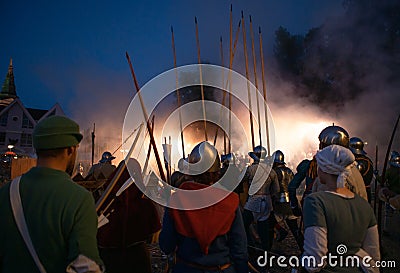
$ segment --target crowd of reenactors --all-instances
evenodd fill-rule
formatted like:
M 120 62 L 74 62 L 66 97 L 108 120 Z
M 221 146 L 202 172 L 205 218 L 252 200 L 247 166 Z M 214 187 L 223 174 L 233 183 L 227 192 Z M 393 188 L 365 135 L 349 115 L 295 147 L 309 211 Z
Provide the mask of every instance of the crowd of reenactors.
M 265 148 L 257 145 L 248 155 L 254 160 L 244 171 L 241 176 L 233 154 L 221 155 L 222 166 L 218 173 L 222 177 L 230 165 L 241 180 L 233 192 L 239 195 L 239 204 L 248 246 L 258 248 L 270 252 L 274 243 L 280 243 L 288 234 L 288 228 L 296 241 L 298 250 L 303 254 L 316 254 L 309 249 L 335 253 L 337 245 L 332 245 L 341 235 L 331 238 L 335 233 L 330 230 L 334 225 L 328 222 L 322 229 L 326 237 L 318 237 L 318 241 L 325 242 L 325 247 L 321 250 L 314 236 L 310 232 L 321 234 L 318 230 L 310 229 L 305 233 L 315 215 L 310 216 L 312 209 L 307 205 L 308 211 L 304 211 L 304 203 L 308 196 L 316 192 L 335 192 L 339 197 L 351 200 L 350 205 L 345 203 L 344 208 L 355 206 L 349 213 L 342 211 L 337 215 L 333 208 L 323 207 L 326 220 L 339 221 L 342 226 L 358 220 L 350 229 L 342 229 L 344 233 L 362 234 L 361 238 L 340 242 L 352 245 L 353 249 L 349 249 L 348 255 L 357 253 L 360 257 L 371 256 L 373 261 L 380 260 L 379 242 L 376 222 L 372 207 L 372 179 L 380 179 L 364 149 L 364 142 L 358 137 L 350 137 L 347 131 L 339 126 L 327 126 L 319 135 L 319 152 L 311 159 L 305 159 L 297 166 L 295 174 L 286 164 L 284 153 L 279 149 L 269 157 Z M 176 230 L 176 237 L 172 236 L 171 226 L 182 220 L 170 219 L 171 209 L 167 209 L 165 215 L 167 231 L 162 230 L 161 234 L 169 233 L 159 244 L 166 253 L 174 252 L 178 255 L 176 272 L 201 272 L 197 270 L 217 271 L 217 267 L 208 267 L 203 265 L 215 263 L 215 259 L 208 260 L 201 251 L 189 251 L 194 245 L 187 246 L 185 240 L 193 240 L 193 236 L 187 235 L 189 239 Z M 400 155 L 393 151 L 389 162 L 390 166 L 385 179 L 385 187 L 378 190 L 380 198 L 394 210 L 398 210 L 400 177 Z M 193 179 L 197 183 L 209 185 L 215 183 L 203 177 L 194 179 L 189 175 L 185 175 L 183 169 L 187 169 L 189 164 L 198 162 L 190 157 L 181 161 L 182 170 L 175 172 L 172 185 L 178 187 L 184 185 L 184 189 Z M 255 174 L 259 168 L 265 168 L 267 175 L 261 175 L 263 181 Z M 329 184 L 331 175 L 338 181 L 344 177 L 342 184 Z M 362 247 L 366 242 L 365 236 L 369 238 L 368 243 L 372 248 Z M 316 271 L 316 268 L 305 266 L 302 270 Z M 194 220 L 192 228 L 196 229 L 199 223 Z M 208 172 L 217 172 L 218 168 L 208 169 Z M 250 269 L 263 271 L 259 268 L 255 268 L 249 263 Z M 365 218 L 363 223 L 358 214 L 363 214 Z M 341 200 L 333 202 L 340 208 Z M 327 264 L 322 263 L 321 268 L 330 268 Z M 170 235 L 174 238 L 172 243 L 167 239 Z M 324 173 L 323 178 L 319 178 L 319 172 Z M 203 146 L 212 146 L 204 141 Z M 225 263 L 220 266 L 226 267 L 230 263 Z M 235 272 L 243 272 L 237 267 Z M 217 153 L 213 146 L 209 148 Z M 230 262 L 235 268 L 235 261 Z M 216 253 L 222 250 L 214 249 Z M 272 165 L 271 170 L 266 167 Z M 220 164 L 219 160 L 214 166 Z M 360 254 L 360 248 L 364 253 Z M 257 183 L 256 189 L 252 190 Z M 194 149 L 199 149 L 199 145 Z M 194 150 L 197 154 L 202 154 Z
M 139 190 L 144 187 L 143 175 L 140 163 L 132 158 L 115 168 L 110 164 L 114 157 L 108 152 L 104 153 L 98 165 L 94 167 L 90 175 L 108 179 L 106 186 L 115 183 L 104 206 L 98 209 L 91 198 L 76 185 L 69 184 L 76 156 L 76 151 L 82 136 L 76 123 L 64 117 L 55 116 L 38 123 L 34 133 L 34 145 L 38 154 L 38 166 L 22 176 L 20 197 L 27 212 L 25 227 L 32 238 L 30 244 L 26 238 L 26 231 L 21 230 L 13 201 L 0 209 L 1 225 L 4 229 L 0 242 L 0 272 L 28 272 L 45 271 L 90 272 L 130 272 L 150 273 L 152 269 L 148 244 L 151 238 L 158 242 L 161 250 L 172 258 L 170 272 L 225 272 L 229 273 L 266 272 L 276 266 L 270 264 L 264 267 L 254 263 L 254 249 L 271 253 L 272 247 L 285 239 L 290 232 L 296 242 L 299 255 L 315 256 L 316 264 L 302 264 L 295 270 L 330 272 L 341 271 L 343 267 L 330 265 L 322 257 L 329 253 L 338 255 L 338 243 L 348 246 L 346 255 L 355 255 L 362 258 L 368 256 L 374 263 L 380 259 L 380 250 L 376 220 L 371 206 L 373 177 L 377 178 L 371 159 L 366 156 L 363 141 L 357 137 L 350 138 L 347 130 L 338 126 L 329 126 L 322 130 L 319 136 L 319 150 L 312 159 L 305 159 L 299 164 L 294 172 L 286 165 L 284 153 L 279 149 L 269 156 L 265 147 L 257 146 L 248 154 L 254 161 L 243 170 L 239 168 L 234 154 L 219 155 L 217 149 L 208 142 L 204 141 L 195 146 L 188 157 L 179 161 L 178 170 L 171 175 L 171 185 L 183 191 L 169 192 L 168 206 L 160 211 L 158 206 Z M 379 190 L 379 197 L 393 210 L 400 209 L 400 153 L 392 152 L 390 159 L 390 166 L 384 178 L 385 187 Z M 194 202 L 184 194 L 188 191 L 197 191 L 200 200 L 212 199 L 217 201 L 210 205 L 196 209 L 184 209 Z M 14 187 L 20 183 L 18 179 L 0 189 L 1 201 L 8 199 L 9 193 L 15 196 Z M 377 268 L 354 265 L 349 267 L 345 272 L 376 272 Z M 101 166 L 112 169 L 110 173 L 99 172 Z M 199 166 L 207 167 L 200 172 L 190 172 Z M 301 187 L 303 193 L 300 199 L 298 194 Z M 95 215 L 101 215 L 96 224 Z M 33 187 L 33 182 L 41 187 Z

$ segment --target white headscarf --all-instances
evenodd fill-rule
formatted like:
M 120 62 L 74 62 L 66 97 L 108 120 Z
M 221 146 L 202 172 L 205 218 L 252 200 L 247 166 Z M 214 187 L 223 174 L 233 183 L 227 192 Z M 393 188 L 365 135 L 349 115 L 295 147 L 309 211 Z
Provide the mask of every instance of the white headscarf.
M 337 182 L 337 188 L 341 188 L 345 187 L 345 183 L 347 179 L 351 173 L 350 169 L 356 164 L 354 155 L 352 153 L 349 149 L 338 145 L 330 145 L 321 150 L 317 152 L 316 157 L 317 163 L 319 168 L 324 172 L 329 174 L 338 175 Z

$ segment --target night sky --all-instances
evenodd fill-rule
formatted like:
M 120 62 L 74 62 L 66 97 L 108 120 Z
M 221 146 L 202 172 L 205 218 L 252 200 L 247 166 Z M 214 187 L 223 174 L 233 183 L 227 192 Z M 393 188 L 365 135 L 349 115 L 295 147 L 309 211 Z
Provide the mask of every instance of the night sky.
M 132 86 L 129 70 L 125 57 L 125 50 L 131 55 L 139 81 L 142 85 L 160 73 L 173 67 L 170 26 L 174 27 L 178 66 L 197 62 L 194 17 L 198 18 L 202 60 L 215 64 L 220 64 L 219 47 L 219 38 L 222 34 L 227 55 L 229 35 L 229 8 L 233 5 L 233 24 L 235 29 L 240 18 L 240 13 L 243 9 L 247 21 L 248 15 L 252 16 L 255 30 L 261 25 L 264 37 L 265 55 L 271 55 L 274 32 L 281 24 L 292 33 L 303 34 L 312 27 L 318 26 L 331 16 L 343 13 L 342 0 L 320 1 L 316 0 L 292 1 L 117 1 L 17 1 L 0 1 L 0 35 L 1 39 L 0 56 L 0 79 L 2 83 L 8 70 L 9 58 L 13 58 L 14 70 L 17 93 L 27 107 L 49 108 L 56 102 L 60 103 L 68 115 L 75 115 L 76 107 L 75 100 L 94 96 L 99 85 L 108 87 L 107 92 L 129 97 Z M 117 87 L 126 91 L 116 93 Z M 96 94 L 101 95 L 102 91 Z

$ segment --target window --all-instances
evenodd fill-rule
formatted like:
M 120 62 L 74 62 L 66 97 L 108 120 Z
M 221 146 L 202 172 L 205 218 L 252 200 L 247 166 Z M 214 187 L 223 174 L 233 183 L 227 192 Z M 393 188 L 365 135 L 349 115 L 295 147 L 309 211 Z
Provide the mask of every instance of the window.
M 0 145 L 4 145 L 5 144 L 6 136 L 6 132 L 0 132 Z
M 0 126 L 7 126 L 8 118 L 8 111 L 4 113 L 0 118 Z
M 32 135 L 30 134 L 22 133 L 21 136 L 21 141 L 20 139 L 21 147 L 31 147 L 32 145 Z
M 33 124 L 26 114 L 24 113 L 23 112 L 22 128 L 33 128 Z

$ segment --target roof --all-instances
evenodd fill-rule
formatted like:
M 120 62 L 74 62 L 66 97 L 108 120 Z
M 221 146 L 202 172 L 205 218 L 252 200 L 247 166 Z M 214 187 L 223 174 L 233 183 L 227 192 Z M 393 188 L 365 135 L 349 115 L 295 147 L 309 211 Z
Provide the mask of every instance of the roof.
M 48 111 L 49 110 L 38 109 L 30 108 L 26 108 L 27 110 L 35 121 L 37 121 L 41 119 Z
M 13 98 L 17 97 L 16 92 L 16 86 L 15 86 L 13 70 L 12 60 L 11 58 L 7 74 L 2 87 L 0 94 L 0 99 Z

